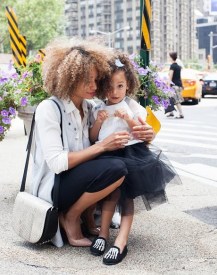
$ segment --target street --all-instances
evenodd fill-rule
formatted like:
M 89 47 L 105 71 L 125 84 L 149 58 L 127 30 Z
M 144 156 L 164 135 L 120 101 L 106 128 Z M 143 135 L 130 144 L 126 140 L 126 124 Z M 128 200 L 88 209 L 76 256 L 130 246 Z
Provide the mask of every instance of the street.
M 180 175 L 184 175 L 204 183 L 213 185 L 217 187 L 217 111 L 217 97 L 206 97 L 197 105 L 186 104 L 182 106 L 185 117 L 184 119 L 180 119 L 168 118 L 164 116 L 163 112 L 157 112 L 156 115 L 161 122 L 161 130 L 154 141 L 154 144 L 162 149 L 163 151 L 172 162 L 175 168 L 176 168 Z
M 167 192 L 169 203 L 156 208 L 149 212 L 144 210 L 144 205 L 139 198 L 135 203 L 135 216 L 128 244 L 129 252 L 123 262 L 115 266 L 107 267 L 102 264 L 102 257 L 91 256 L 88 248 L 77 248 L 66 245 L 62 248 L 57 248 L 49 244 L 40 246 L 30 244 L 24 241 L 13 232 L 11 225 L 11 216 L 14 199 L 19 190 L 26 155 L 25 151 L 27 138 L 24 134 L 22 119 L 16 118 L 12 123 L 12 127 L 3 142 L 0 142 L 0 205 L 0 275 L 92 275 L 127 274 L 148 275 L 217 275 L 217 229 L 217 177 L 216 173 L 217 159 L 217 98 L 206 98 L 198 105 L 183 105 L 185 118 L 181 120 L 165 117 L 162 111 L 155 113 L 162 123 L 162 128 L 154 141 L 155 145 L 161 148 L 175 166 L 184 185 L 168 188 Z M 113 243 L 118 230 L 110 230 L 109 245 Z

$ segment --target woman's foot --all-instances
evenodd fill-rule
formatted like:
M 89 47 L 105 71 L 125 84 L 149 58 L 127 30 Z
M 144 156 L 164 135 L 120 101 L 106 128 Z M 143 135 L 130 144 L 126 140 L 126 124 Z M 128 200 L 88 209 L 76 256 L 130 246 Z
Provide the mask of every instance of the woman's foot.
M 103 255 L 103 254 L 105 251 L 107 242 L 105 238 L 101 237 L 97 237 L 93 242 L 91 246 L 90 245 L 90 250 L 91 254 L 95 256 L 99 256 Z
M 88 216 L 84 211 L 81 216 L 81 219 L 85 227 L 85 228 L 89 234 L 94 236 L 98 236 L 100 231 L 100 227 L 97 227 L 96 223 L 95 222 L 93 213 L 90 213 L 92 214 Z
M 112 246 L 108 251 L 103 258 L 103 263 L 106 265 L 114 265 L 119 263 L 124 259 L 127 254 L 128 250 L 126 245 L 123 250 L 121 254 L 120 249 L 120 248 L 116 246 Z
M 87 238 L 84 238 L 84 237 L 81 232 L 80 223 L 80 219 L 74 218 L 70 218 L 70 220 L 68 222 L 66 216 L 63 215 L 63 213 L 60 213 L 59 216 L 60 223 L 63 228 L 64 229 L 68 239 L 70 245 L 78 247 L 88 247 L 91 245 L 91 241 Z

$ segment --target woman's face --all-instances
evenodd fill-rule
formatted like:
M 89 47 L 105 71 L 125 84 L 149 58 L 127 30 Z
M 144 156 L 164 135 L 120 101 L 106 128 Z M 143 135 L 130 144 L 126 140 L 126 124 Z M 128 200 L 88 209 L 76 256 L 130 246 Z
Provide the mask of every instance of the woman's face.
M 91 99 L 94 97 L 96 89 L 97 89 L 97 81 L 98 73 L 95 67 L 93 67 L 90 72 L 90 82 L 87 84 L 82 80 L 78 82 L 77 87 L 75 93 L 74 91 L 72 96 L 73 98 L 76 97 L 82 99 Z

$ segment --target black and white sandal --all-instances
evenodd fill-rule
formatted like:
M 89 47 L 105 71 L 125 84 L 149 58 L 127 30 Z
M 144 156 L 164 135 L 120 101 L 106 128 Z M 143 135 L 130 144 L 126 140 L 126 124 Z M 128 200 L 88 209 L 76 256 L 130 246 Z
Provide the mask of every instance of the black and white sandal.
M 125 246 L 122 253 L 120 255 L 120 248 L 116 246 L 112 246 L 108 251 L 103 258 L 103 263 L 106 265 L 114 265 L 119 263 L 124 259 L 127 254 L 128 251 L 127 246 Z
M 90 247 L 90 251 L 92 255 L 97 256 L 101 256 L 105 251 L 106 246 L 107 242 L 106 242 L 105 238 L 101 237 L 97 237 L 93 242 Z

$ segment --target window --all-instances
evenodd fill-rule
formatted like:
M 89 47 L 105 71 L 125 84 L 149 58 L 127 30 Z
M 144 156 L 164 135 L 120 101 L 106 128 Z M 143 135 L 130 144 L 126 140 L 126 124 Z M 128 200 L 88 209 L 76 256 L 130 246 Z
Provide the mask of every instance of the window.
M 204 59 L 204 58 L 203 54 L 199 54 L 198 58 L 200 59 Z

